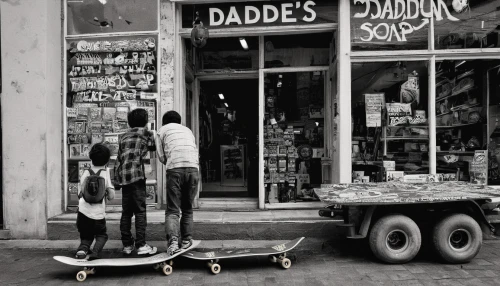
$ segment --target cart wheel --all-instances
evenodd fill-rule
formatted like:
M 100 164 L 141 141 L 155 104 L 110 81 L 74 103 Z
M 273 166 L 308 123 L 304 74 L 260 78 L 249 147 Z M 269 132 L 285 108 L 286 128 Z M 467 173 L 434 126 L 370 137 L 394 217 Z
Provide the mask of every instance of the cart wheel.
M 285 258 L 280 261 L 281 265 L 284 269 L 287 269 L 291 267 L 291 263 L 290 259 L 286 258 Z
M 87 274 L 85 271 L 79 271 L 76 276 L 77 281 L 82 282 L 86 280 Z
M 381 218 L 375 223 L 370 233 L 369 240 L 370 247 L 375 256 L 382 261 L 389 263 L 405 263 L 413 259 L 419 251 L 421 246 L 421 234 L 417 225 L 413 220 L 406 216 L 398 214 L 392 214 Z
M 167 276 L 171 274 L 172 274 L 173 270 L 171 266 L 167 264 L 165 266 L 164 264 L 162 271 L 163 269 L 163 273 Z
M 158 270 L 160 268 L 160 264 L 156 263 L 158 264 L 154 264 L 153 267 L 154 270 Z
M 268 258 L 271 263 L 276 263 L 277 261 L 277 260 L 276 256 L 270 255 L 269 254 Z
M 482 245 L 482 232 L 478 223 L 470 216 L 463 214 L 453 214 L 445 217 L 436 224 L 432 232 L 432 242 L 438 256 L 443 260 L 450 263 L 465 263 L 471 261 L 478 253 Z
M 211 272 L 214 274 L 216 274 L 220 273 L 221 269 L 220 265 L 216 263 L 212 264 L 211 268 Z

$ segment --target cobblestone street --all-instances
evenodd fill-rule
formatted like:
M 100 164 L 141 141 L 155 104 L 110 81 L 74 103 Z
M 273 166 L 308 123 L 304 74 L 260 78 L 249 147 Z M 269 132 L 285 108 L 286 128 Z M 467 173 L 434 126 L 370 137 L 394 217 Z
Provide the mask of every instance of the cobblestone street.
M 175 261 L 173 274 L 165 277 L 161 272 L 153 270 L 151 266 L 107 268 L 98 268 L 96 275 L 89 275 L 84 284 L 89 285 L 293 285 L 455 285 L 500 285 L 500 243 L 496 241 L 485 242 L 479 255 L 470 264 L 456 265 L 447 265 L 436 262 L 425 248 L 413 262 L 402 265 L 388 265 L 377 262 L 363 241 L 345 241 L 332 245 L 328 243 L 320 247 L 309 247 L 295 252 L 296 260 L 292 260 L 292 266 L 288 271 L 268 262 L 267 258 L 249 258 L 219 261 L 223 271 L 218 275 L 211 274 L 203 262 L 181 258 Z M 18 249 L 3 249 L 0 254 L 0 285 L 82 285 L 74 278 L 80 268 L 64 265 L 51 258 L 56 255 L 72 255 L 71 251 L 63 250 Z M 104 253 L 108 257 L 117 257 L 122 255 L 116 251 Z

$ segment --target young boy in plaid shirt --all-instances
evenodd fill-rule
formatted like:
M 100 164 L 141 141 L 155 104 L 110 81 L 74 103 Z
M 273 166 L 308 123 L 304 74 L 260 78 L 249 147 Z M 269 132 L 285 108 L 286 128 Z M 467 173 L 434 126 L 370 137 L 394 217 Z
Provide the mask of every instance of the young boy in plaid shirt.
M 146 180 L 143 161 L 148 151 L 155 151 L 154 138 L 154 132 L 147 130 L 146 126 L 148 122 L 148 114 L 146 110 L 142 109 L 135 109 L 128 113 L 128 124 L 131 129 L 119 136 L 119 147 L 115 169 L 115 184 L 116 188 L 121 188 L 122 192 L 122 214 L 120 222 L 121 239 L 124 247 L 123 252 L 129 255 L 136 247 L 138 255 L 155 254 L 158 248 L 147 245 L 145 237 L 147 223 L 146 210 Z M 135 219 L 136 237 L 135 242 L 131 232 L 131 219 L 135 214 Z

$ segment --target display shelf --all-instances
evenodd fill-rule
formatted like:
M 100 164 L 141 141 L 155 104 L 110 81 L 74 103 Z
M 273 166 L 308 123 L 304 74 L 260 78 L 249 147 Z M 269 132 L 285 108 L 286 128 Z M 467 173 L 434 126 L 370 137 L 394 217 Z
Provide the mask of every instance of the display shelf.
M 462 93 L 471 91 L 476 89 L 478 88 L 474 86 L 455 92 L 453 92 L 449 95 L 438 98 L 436 98 L 436 102 L 439 102 L 444 100 L 445 99 L 456 96 Z
M 381 139 L 382 141 L 386 141 L 403 140 L 429 140 L 429 138 L 427 137 L 398 137 L 388 136 L 390 137 L 382 138 Z
M 459 80 L 468 76 L 473 75 L 475 74 L 475 70 L 470 70 L 461 74 L 456 77 L 456 80 Z
M 436 151 L 436 154 L 449 154 L 466 155 L 474 155 L 474 151 L 459 151 L 452 150 L 448 151 Z
M 393 126 L 386 126 L 384 127 L 395 128 L 401 128 L 405 127 L 410 128 L 427 128 L 430 126 L 426 125 L 397 125 Z
M 465 104 L 450 108 L 451 112 L 463 110 L 467 110 L 481 105 L 480 103 L 475 103 L 477 104 L 468 105 L 470 104 Z
M 374 141 L 374 137 L 369 137 L 357 136 L 353 136 L 352 139 L 352 141 Z
M 468 124 L 462 124 L 458 125 L 444 126 L 436 126 L 436 128 L 444 129 L 455 128 L 467 127 L 468 126 L 476 125 L 479 123 L 472 123 Z

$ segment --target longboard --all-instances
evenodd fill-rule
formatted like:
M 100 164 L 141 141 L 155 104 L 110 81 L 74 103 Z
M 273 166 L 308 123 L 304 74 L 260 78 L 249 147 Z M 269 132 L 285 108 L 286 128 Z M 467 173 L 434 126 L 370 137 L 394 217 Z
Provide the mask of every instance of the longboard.
M 305 237 L 301 237 L 294 240 L 281 244 L 265 248 L 252 248 L 230 249 L 223 249 L 214 251 L 202 252 L 193 250 L 183 253 L 182 256 L 192 259 L 199 260 L 207 260 L 211 271 L 214 275 L 220 273 L 221 269 L 219 262 L 220 259 L 226 259 L 242 257 L 257 256 L 269 256 L 269 260 L 274 263 L 278 262 L 285 269 L 290 268 L 291 264 L 290 259 L 286 258 L 286 253 L 289 251 L 294 249 Z
M 172 259 L 198 246 L 201 241 L 195 240 L 190 248 L 182 250 L 169 257 L 166 252 L 163 252 L 152 256 L 133 258 L 106 258 L 93 260 L 81 259 L 76 259 L 71 257 L 61 256 L 53 256 L 54 259 L 62 263 L 73 266 L 83 267 L 84 269 L 78 272 L 76 276 L 77 280 L 81 282 L 85 280 L 88 274 L 96 274 L 96 267 L 100 267 L 104 266 L 109 267 L 134 266 L 147 265 L 154 265 L 154 269 L 161 269 L 165 275 L 169 275 L 173 272 L 172 265 Z
M 424 203 L 439 203 L 451 201 L 481 200 L 492 201 L 500 199 L 500 191 L 490 187 L 482 185 L 478 185 L 462 182 L 442 182 L 423 184 L 416 184 L 391 182 L 385 183 L 344 184 L 330 185 L 324 185 L 320 188 L 314 189 L 320 200 L 330 206 L 335 204 L 342 205 L 376 205 Z

